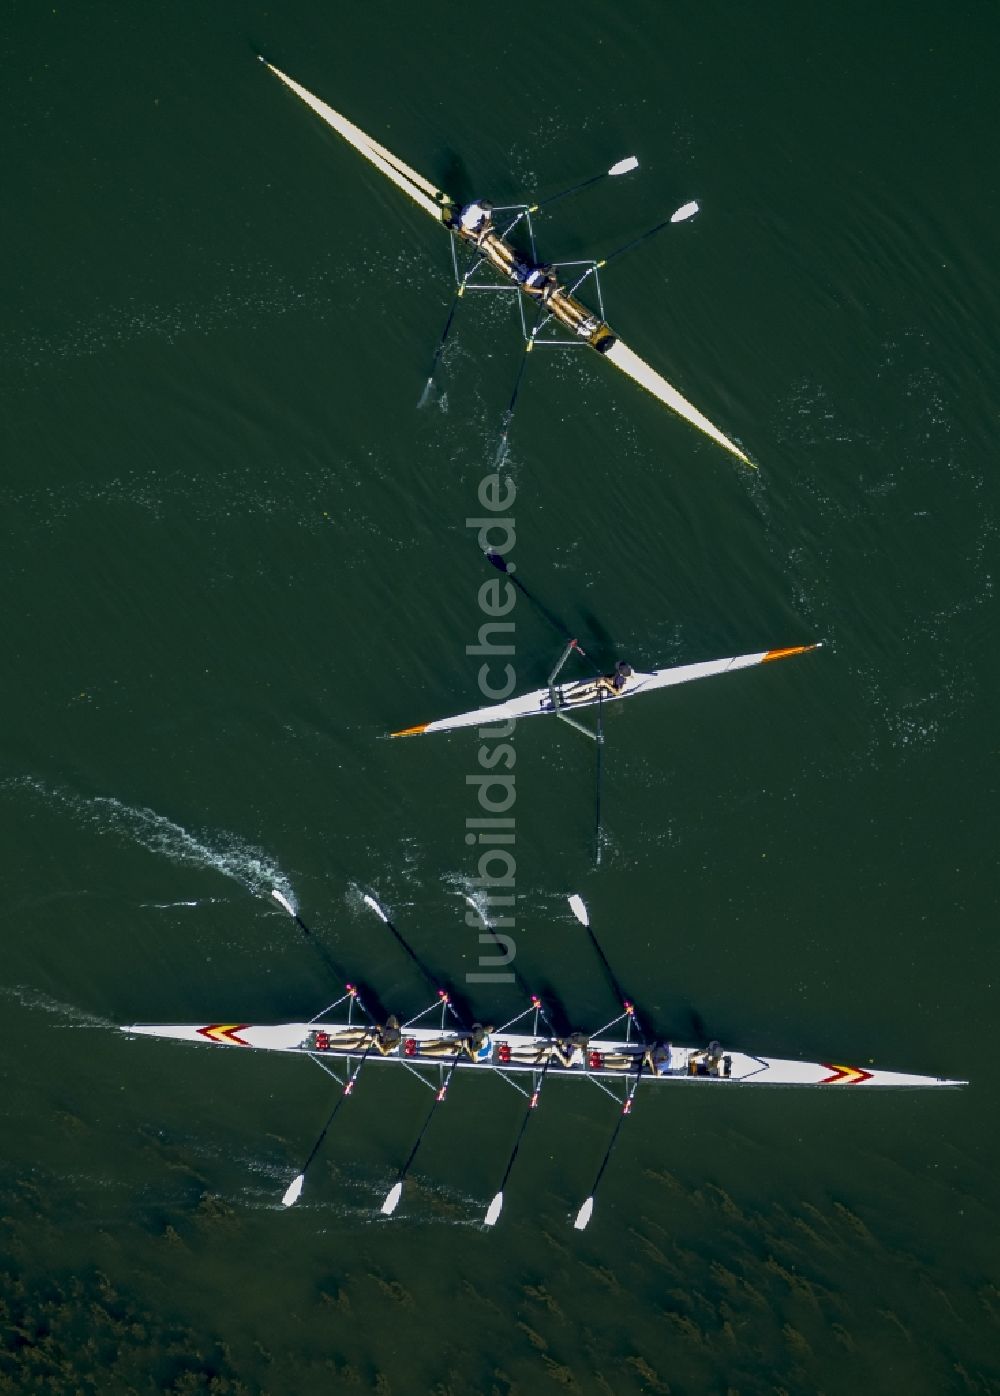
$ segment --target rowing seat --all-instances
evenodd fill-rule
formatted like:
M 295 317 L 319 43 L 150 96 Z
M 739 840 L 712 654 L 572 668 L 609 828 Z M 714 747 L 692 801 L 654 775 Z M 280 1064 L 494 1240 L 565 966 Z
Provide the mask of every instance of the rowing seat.
M 509 1043 L 505 1042 L 498 1042 L 496 1051 L 499 1064 L 508 1065 L 511 1060 L 511 1049 Z
M 408 1057 L 412 1057 L 416 1056 L 418 1048 L 417 1039 L 410 1037 L 405 1039 L 403 1046 L 404 1055 Z

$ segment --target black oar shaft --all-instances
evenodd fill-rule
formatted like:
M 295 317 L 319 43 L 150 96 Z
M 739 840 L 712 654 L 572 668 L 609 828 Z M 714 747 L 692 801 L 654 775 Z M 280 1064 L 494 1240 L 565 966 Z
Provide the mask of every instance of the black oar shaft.
M 293 920 L 317 951 L 330 973 L 332 977 L 343 983 L 344 977 L 342 970 L 328 950 L 316 937 L 297 911 L 290 911 Z M 352 984 L 347 984 L 348 993 L 354 998 L 370 1023 L 374 1024 L 374 1019 Z M 291 910 L 286 906 L 285 910 Z
M 462 292 L 462 287 L 460 287 L 452 301 L 442 334 L 434 354 L 428 378 L 428 384 L 433 380 L 452 326 Z
M 608 171 L 603 171 L 598 174 L 580 182 L 571 187 L 537 202 L 530 206 L 530 211 L 535 212 L 583 190 L 602 180 L 607 177 Z
M 641 1024 L 635 1012 L 634 1004 L 625 994 L 593 930 L 588 923 L 585 927 L 591 943 L 602 964 L 609 983 L 614 993 L 634 1024 L 640 1038 L 645 1042 L 645 1034 Z
M 558 617 L 537 597 L 524 584 L 500 554 L 490 551 L 485 554 L 488 561 L 498 570 L 505 574 L 513 585 L 528 601 L 566 641 L 570 642 L 596 673 L 600 674 L 600 668 L 578 643 Z
M 635 1080 L 623 1105 L 610 1141 L 597 1173 L 590 1194 L 591 1198 L 595 1195 L 601 1180 L 606 1170 L 625 1120 L 631 1113 L 632 1102 L 642 1074 L 643 1064 L 641 1058 Z
M 374 1046 L 375 1042 L 374 1038 L 364 1052 L 358 1065 L 344 1086 L 324 1126 L 302 1168 L 301 1172 L 305 1174 L 319 1151 L 341 1107 L 345 1101 L 353 1092 L 353 1088 L 363 1066 Z
M 430 1125 L 438 1106 L 445 1100 L 451 1080 L 462 1054 L 457 1052 L 451 1063 L 443 1084 L 436 1095 L 423 1125 L 405 1162 L 400 1170 L 397 1181 L 402 1182 L 405 1178 L 415 1158 L 421 1143 Z
M 533 1112 L 529 1107 L 522 1120 L 514 1146 L 508 1160 L 498 1191 L 503 1192 L 509 1178 L 528 1124 Z
M 602 268 L 655 235 L 660 231 L 670 225 L 672 219 L 668 218 L 607 255 L 596 263 L 598 268 Z
M 602 851 L 602 791 L 604 734 L 603 727 L 603 710 L 604 692 L 602 687 L 599 694 L 598 706 L 596 752 L 595 813 L 594 855 L 595 867 L 599 867 L 601 863 Z
M 380 903 L 369 894 L 365 894 L 364 901 L 379 917 L 425 979 L 434 989 L 437 996 L 457 1020 L 462 1021 L 456 1010 L 449 992 L 441 987 L 438 979 L 408 943 Z

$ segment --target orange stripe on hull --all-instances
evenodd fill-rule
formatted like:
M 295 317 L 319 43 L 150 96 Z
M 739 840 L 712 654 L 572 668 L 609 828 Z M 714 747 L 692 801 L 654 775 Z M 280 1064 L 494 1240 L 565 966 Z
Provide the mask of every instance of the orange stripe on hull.
M 390 737 L 395 738 L 421 734 L 426 731 L 428 724 L 421 724 L 405 729 L 390 733 Z
M 768 662 L 794 656 L 805 653 L 820 647 L 819 643 L 799 646 L 775 649 L 768 651 L 761 662 Z

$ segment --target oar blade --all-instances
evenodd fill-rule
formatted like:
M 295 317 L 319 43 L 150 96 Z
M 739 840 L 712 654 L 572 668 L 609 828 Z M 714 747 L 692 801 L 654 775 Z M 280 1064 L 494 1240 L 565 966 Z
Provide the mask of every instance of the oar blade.
M 363 901 L 369 908 L 375 912 L 384 923 L 388 924 L 388 917 L 380 905 L 374 897 L 366 893 L 363 896 Z
M 686 221 L 696 215 L 699 211 L 699 204 L 695 201 L 690 201 L 679 208 L 671 215 L 670 222 L 675 223 Z
M 570 907 L 576 917 L 581 924 L 585 926 L 589 926 L 589 913 L 585 904 L 582 898 L 579 894 L 572 894 L 568 899 Z
M 296 915 L 295 909 L 287 898 L 277 889 L 272 889 L 271 894 L 272 898 L 294 919 Z
M 391 1189 L 381 1207 L 381 1213 L 386 1216 L 392 1215 L 398 1206 L 400 1201 L 403 1189 L 403 1183 L 401 1179 Z
M 582 1205 L 578 1212 L 574 1222 L 574 1228 L 581 1231 L 585 1229 L 589 1223 L 593 1212 L 594 1202 L 593 1196 L 589 1196 Z
M 300 1196 L 304 1185 L 305 1178 L 305 1174 L 300 1174 L 293 1181 L 287 1189 L 282 1198 L 282 1205 L 287 1208 L 293 1206 Z
M 618 162 L 608 170 L 608 175 L 613 176 L 619 176 L 630 172 L 637 168 L 639 164 L 638 158 L 634 156 L 630 156 Z
M 503 1192 L 499 1191 L 494 1197 L 491 1202 L 484 1219 L 484 1226 L 489 1227 L 494 1226 L 499 1218 L 503 1204 Z

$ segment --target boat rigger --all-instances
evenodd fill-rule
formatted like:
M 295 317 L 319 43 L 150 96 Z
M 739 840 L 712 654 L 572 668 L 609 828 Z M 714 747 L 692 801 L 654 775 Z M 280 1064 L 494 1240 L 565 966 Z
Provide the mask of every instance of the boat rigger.
M 513 205 L 502 211 L 483 199 L 464 205 L 440 189 L 326 103 L 261 56 L 260 61 L 309 108 L 422 209 L 444 225 L 454 239 L 474 253 L 474 265 L 459 281 L 458 297 L 467 289 L 491 289 L 473 284 L 470 277 L 484 262 L 537 307 L 538 320 L 526 340 L 526 350 L 547 342 L 566 343 L 541 339 L 538 332 L 552 319 L 571 335 L 568 343 L 586 344 L 748 467 L 753 465 L 745 453 L 674 387 L 620 340 L 601 315 L 596 314 L 573 294 L 577 286 L 617 256 L 669 224 L 689 219 L 699 209 L 695 202 L 688 203 L 656 227 L 605 258 L 592 262 L 566 264 L 586 268 L 569 288 L 560 282 L 555 265 L 537 261 L 529 216 L 543 205 Z M 525 256 L 508 240 L 511 230 L 526 219 L 534 255 Z M 605 172 L 612 177 L 636 168 L 639 162 L 632 156 Z M 507 226 L 498 230 L 494 223 L 494 213 L 517 210 Z M 453 305 L 435 359 L 435 367 L 454 319 Z M 517 395 L 517 386 L 507 413 L 507 427 Z M 596 178 L 565 192 L 595 183 Z

